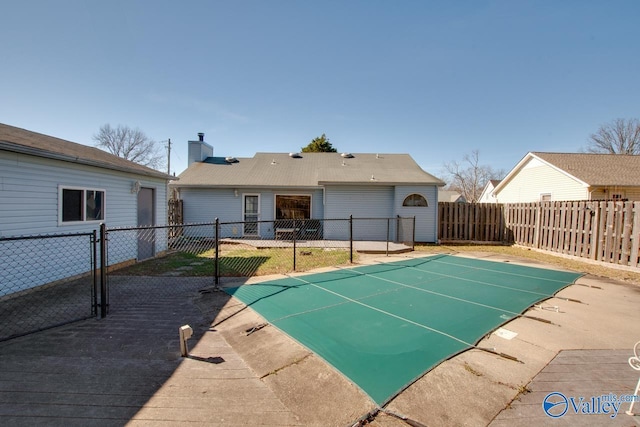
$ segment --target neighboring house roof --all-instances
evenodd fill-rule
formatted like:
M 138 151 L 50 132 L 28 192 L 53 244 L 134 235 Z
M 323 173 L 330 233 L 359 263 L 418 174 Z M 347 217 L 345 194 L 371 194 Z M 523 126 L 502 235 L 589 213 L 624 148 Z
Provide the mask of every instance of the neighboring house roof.
M 466 203 L 466 199 L 459 192 L 450 190 L 442 190 L 438 189 L 438 202 L 455 202 Z
M 563 153 L 529 152 L 494 189 L 494 193 L 499 192 L 531 159 L 535 158 L 577 180 L 586 186 L 595 187 L 616 186 L 620 187 L 629 186 L 640 186 L 640 155 L 606 154 L 578 153 Z
M 478 200 L 481 201 L 485 199 L 490 199 L 493 191 L 501 181 L 502 180 L 497 180 L 493 179 L 495 180 L 490 180 L 486 183 L 480 196 Z
M 0 123 L 0 150 L 13 152 L 92 166 L 168 180 L 176 178 L 145 166 L 130 161 L 96 148 L 45 135 Z
M 179 176 L 180 182 L 176 185 L 181 187 L 316 187 L 327 184 L 338 185 L 360 184 L 387 185 L 429 185 L 444 186 L 444 182 L 421 169 L 409 154 L 376 154 L 354 153 L 352 158 L 346 158 L 339 153 L 301 153 L 295 156 L 285 153 L 257 153 L 251 158 L 237 158 L 237 162 L 231 163 L 220 157 L 211 157 L 202 162 L 194 162 Z

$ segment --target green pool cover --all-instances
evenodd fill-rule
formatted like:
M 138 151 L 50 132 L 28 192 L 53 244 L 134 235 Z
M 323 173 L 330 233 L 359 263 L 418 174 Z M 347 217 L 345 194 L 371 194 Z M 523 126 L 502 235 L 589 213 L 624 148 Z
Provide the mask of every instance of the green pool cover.
M 444 255 L 427 257 L 285 278 L 225 290 L 252 308 L 272 324 L 320 356 L 356 384 L 379 405 L 383 405 L 433 367 L 456 354 L 472 347 L 487 334 L 525 311 L 534 304 L 550 297 L 576 280 L 580 274 Z

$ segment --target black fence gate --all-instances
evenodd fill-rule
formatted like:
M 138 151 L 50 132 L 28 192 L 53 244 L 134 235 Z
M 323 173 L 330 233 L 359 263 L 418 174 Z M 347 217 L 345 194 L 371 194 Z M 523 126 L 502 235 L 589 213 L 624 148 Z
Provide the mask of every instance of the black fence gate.
M 79 320 L 89 318 L 97 314 L 97 233 L 84 233 L 34 236 L 0 238 L 0 331 L 0 341 L 24 335 Z

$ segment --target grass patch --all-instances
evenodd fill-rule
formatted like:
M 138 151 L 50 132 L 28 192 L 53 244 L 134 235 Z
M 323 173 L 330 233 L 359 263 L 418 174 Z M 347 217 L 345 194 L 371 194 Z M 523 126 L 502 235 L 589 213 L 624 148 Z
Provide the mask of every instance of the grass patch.
M 288 273 L 293 271 L 293 253 L 291 248 L 273 248 L 257 249 L 246 246 L 236 247 L 232 246 L 222 249 L 219 260 L 220 275 L 228 277 L 244 277 Z M 168 275 L 197 277 L 204 276 L 214 276 L 215 250 L 209 250 L 198 254 L 183 252 L 172 253 L 165 256 L 141 262 L 112 272 L 116 275 L 151 276 L 170 276 Z M 296 258 L 296 271 L 308 271 L 316 268 L 349 264 L 349 252 L 344 250 L 327 250 L 315 248 L 297 249 Z M 358 257 L 354 253 L 354 261 Z
M 501 245 L 439 245 L 415 244 L 415 250 L 420 252 L 435 253 L 450 253 L 463 252 L 470 253 L 474 252 L 493 253 L 526 259 L 540 262 L 573 271 L 580 272 L 630 283 L 640 284 L 640 272 L 636 272 L 627 270 L 607 267 L 603 265 L 566 258 L 521 247 Z

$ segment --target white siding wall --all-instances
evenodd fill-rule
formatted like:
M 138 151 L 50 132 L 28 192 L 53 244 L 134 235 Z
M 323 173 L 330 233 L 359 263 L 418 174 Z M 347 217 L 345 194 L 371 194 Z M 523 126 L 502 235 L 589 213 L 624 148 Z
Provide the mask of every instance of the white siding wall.
M 108 227 L 128 227 L 137 225 L 137 195 L 131 192 L 132 184 L 140 180 L 141 186 L 155 189 L 156 222 L 159 226 L 167 223 L 167 202 L 166 181 L 88 166 L 3 151 L 0 151 L 0 237 L 7 237 L 27 235 L 85 233 L 99 229 L 99 222 L 90 222 L 59 225 L 59 186 L 99 189 L 105 191 L 105 222 Z M 80 238 L 83 249 L 77 250 L 78 244 L 69 239 L 56 238 L 39 241 L 37 245 L 3 242 L 0 251 L 3 257 L 2 263 L 10 263 L 9 256 L 15 260 L 28 259 L 32 265 L 42 265 L 40 275 L 16 278 L 15 273 L 0 268 L 0 283 L 10 283 L 13 292 L 86 272 L 90 269 L 88 240 Z M 166 238 L 159 237 L 156 241 L 156 253 L 166 249 Z M 122 252 L 131 252 L 130 245 L 137 249 L 137 239 L 131 239 L 131 243 Z M 110 262 L 121 257 L 116 249 L 110 253 Z
M 395 192 L 395 199 L 394 204 L 395 210 L 395 214 L 404 217 L 411 217 L 415 216 L 416 222 L 415 239 L 419 242 L 437 242 L 437 186 L 397 186 Z M 409 195 L 414 193 L 419 194 L 426 198 L 429 207 L 403 207 L 402 205 L 405 198 Z
M 184 188 L 180 190 L 180 197 L 183 201 L 183 215 L 185 223 L 209 223 L 214 222 L 216 217 L 222 222 L 242 221 L 242 191 L 238 191 L 238 196 L 236 197 L 233 189 L 210 189 Z
M 327 186 L 325 190 L 325 219 L 340 219 L 349 218 L 350 214 L 355 218 L 389 218 L 394 216 L 394 187 L 371 186 L 367 187 L 349 186 Z M 354 239 L 381 240 L 386 239 L 386 224 L 379 221 L 355 221 L 354 226 Z M 332 229 L 328 227 L 323 235 L 328 239 L 343 239 L 348 238 L 348 229 L 346 236 L 343 227 L 336 227 Z
M 208 157 L 213 157 L 213 147 L 208 144 L 204 142 L 196 141 L 188 141 L 188 166 L 195 162 L 200 162 L 204 160 Z
M 532 159 L 516 174 L 496 196 L 496 203 L 503 203 L 535 202 L 540 200 L 540 195 L 546 193 L 551 193 L 551 201 L 568 200 L 583 200 L 588 199 L 588 193 L 587 188 L 580 183 L 561 172 L 543 163 L 536 159 Z
M 234 189 L 206 189 L 184 188 L 180 190 L 180 196 L 183 201 L 184 217 L 184 223 L 213 222 L 217 216 L 221 222 L 238 222 L 243 221 L 243 206 L 242 202 L 244 194 L 260 194 L 260 221 L 273 221 L 275 217 L 275 194 L 303 194 L 312 196 L 312 218 L 323 219 L 322 190 L 270 190 L 250 188 L 237 189 L 237 198 Z M 273 238 L 274 234 L 272 223 L 260 223 L 259 228 L 260 236 L 264 238 Z M 222 229 L 221 234 L 225 234 Z
M 105 222 L 109 227 L 132 226 L 137 225 L 137 195 L 131 192 L 132 183 L 140 181 L 142 187 L 154 188 L 156 200 L 156 223 L 161 226 L 167 223 L 167 194 L 165 181 L 141 176 L 70 163 L 2 151 L 0 151 L 0 237 L 41 234 L 87 232 L 99 228 L 99 222 L 64 225 L 58 225 L 58 189 L 60 185 L 76 187 L 101 189 L 105 191 Z

